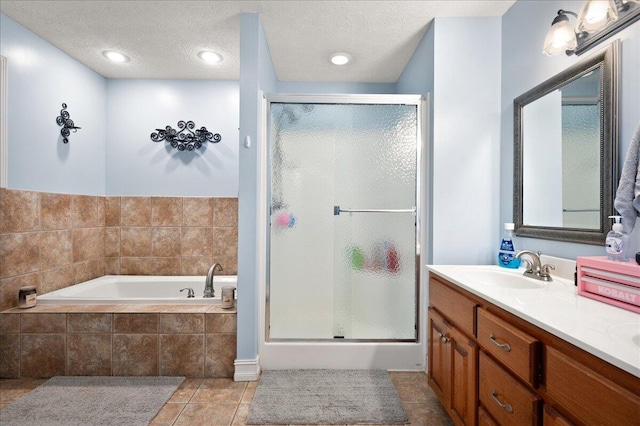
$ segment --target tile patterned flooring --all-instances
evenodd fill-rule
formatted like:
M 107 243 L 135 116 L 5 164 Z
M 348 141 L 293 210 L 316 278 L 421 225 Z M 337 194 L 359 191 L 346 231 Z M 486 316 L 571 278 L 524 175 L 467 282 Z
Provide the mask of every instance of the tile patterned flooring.
M 245 425 L 245 420 L 258 382 L 234 382 L 230 379 L 217 379 L 186 379 L 160 411 L 149 426 L 186 426 L 223 425 L 228 426 Z M 419 372 L 389 372 L 412 425 L 428 426 L 453 425 L 441 404 L 428 385 L 426 374 Z M 27 393 L 46 381 L 46 379 L 2 379 L 0 383 L 0 409 Z M 0 410 L 0 422 L 2 417 Z

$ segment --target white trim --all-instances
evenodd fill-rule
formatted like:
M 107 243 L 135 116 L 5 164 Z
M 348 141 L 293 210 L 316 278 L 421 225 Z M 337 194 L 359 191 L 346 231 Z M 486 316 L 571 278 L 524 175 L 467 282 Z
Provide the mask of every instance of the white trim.
M 7 170 L 8 165 L 7 134 L 7 86 L 7 59 L 0 55 L 0 188 L 7 188 L 8 171 Z
M 259 359 L 259 355 L 253 360 L 235 360 L 234 363 L 235 370 L 234 375 L 234 381 L 258 381 L 261 371 Z
M 279 93 L 275 94 L 267 94 L 266 98 L 269 103 L 273 102 L 300 103 L 334 103 L 347 104 L 351 103 L 356 104 L 397 104 L 420 105 L 421 99 L 420 95 L 375 94 L 371 95 L 365 94 L 292 94 Z

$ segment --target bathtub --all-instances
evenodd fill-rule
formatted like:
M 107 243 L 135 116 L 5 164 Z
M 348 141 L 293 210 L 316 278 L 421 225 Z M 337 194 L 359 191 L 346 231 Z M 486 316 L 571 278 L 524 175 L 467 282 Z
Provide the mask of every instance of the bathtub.
M 215 298 L 202 298 L 206 276 L 144 276 L 108 275 L 45 294 L 37 296 L 37 304 L 52 304 L 59 305 L 80 304 L 84 305 L 99 304 L 209 304 L 215 305 L 221 303 L 220 295 L 222 286 L 237 286 L 237 276 L 215 276 L 214 281 Z M 179 292 L 184 288 L 192 288 L 195 294 L 195 298 L 187 298 L 188 291 Z

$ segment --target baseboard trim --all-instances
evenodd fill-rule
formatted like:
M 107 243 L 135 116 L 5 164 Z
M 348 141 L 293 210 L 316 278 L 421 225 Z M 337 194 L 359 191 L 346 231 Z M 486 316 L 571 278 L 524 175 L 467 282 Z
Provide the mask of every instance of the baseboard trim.
M 234 381 L 257 381 L 259 378 L 261 370 L 259 360 L 259 355 L 253 360 L 235 360 L 234 363 L 235 370 L 234 375 Z

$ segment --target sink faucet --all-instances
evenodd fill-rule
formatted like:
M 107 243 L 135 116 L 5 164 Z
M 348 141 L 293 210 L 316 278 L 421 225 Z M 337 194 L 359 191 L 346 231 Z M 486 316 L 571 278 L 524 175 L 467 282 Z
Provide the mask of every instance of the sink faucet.
M 523 275 L 529 277 L 548 282 L 552 281 L 550 270 L 555 270 L 554 265 L 548 264 L 542 265 L 540 258 L 542 252 L 535 253 L 529 250 L 521 250 L 515 254 L 514 258 L 520 258 L 524 255 L 526 255 L 532 260 L 523 259 L 527 266 Z
M 210 268 L 207 275 L 205 285 L 203 298 L 211 298 L 216 296 L 214 290 L 213 285 L 215 270 L 223 271 L 222 266 L 218 263 L 214 263 Z

